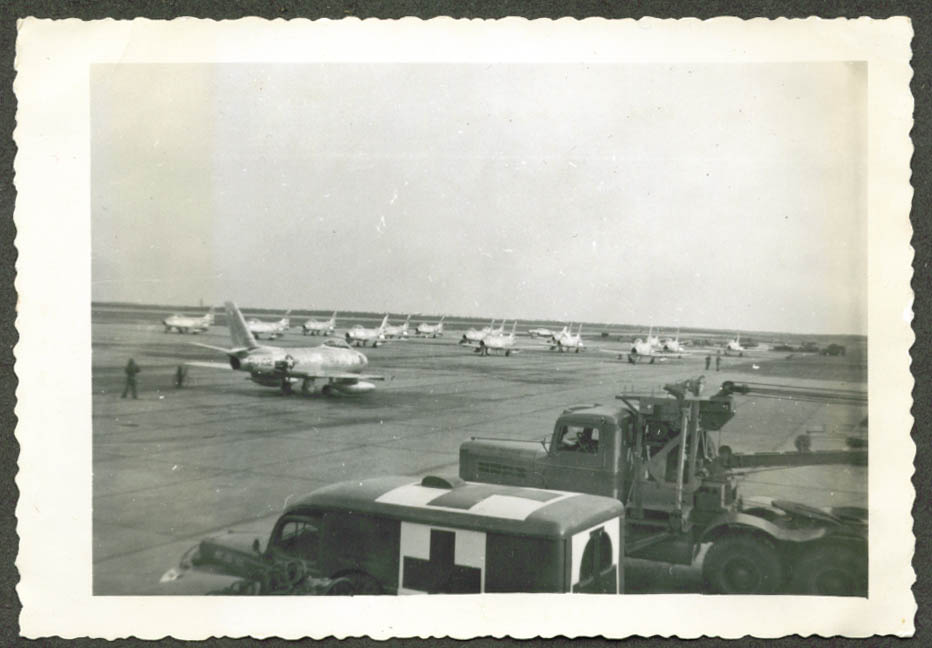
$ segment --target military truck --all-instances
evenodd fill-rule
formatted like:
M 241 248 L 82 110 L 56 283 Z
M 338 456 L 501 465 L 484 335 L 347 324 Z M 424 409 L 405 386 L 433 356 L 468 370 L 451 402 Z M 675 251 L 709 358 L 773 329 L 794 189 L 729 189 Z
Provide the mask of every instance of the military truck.
M 712 397 L 701 397 L 702 378 L 665 386 L 667 395 L 620 395 L 621 405 L 586 404 L 567 408 L 559 415 L 550 437 L 539 442 L 474 438 L 460 446 L 460 475 L 464 480 L 582 492 L 619 498 L 626 506 L 626 556 L 691 565 L 704 545 L 709 545 L 701 566 L 707 591 L 734 594 L 793 593 L 867 596 L 867 511 L 856 506 L 824 510 L 802 503 L 776 499 L 745 500 L 738 492 L 736 477 L 743 471 L 764 467 L 842 464 L 867 465 L 867 450 L 812 452 L 807 443 L 797 442 L 797 452 L 736 454 L 726 446 L 716 447 L 710 432 L 720 430 L 735 414 L 733 394 L 751 392 L 751 387 L 728 382 Z M 858 401 L 860 395 L 822 390 L 797 390 L 797 398 L 844 402 Z M 757 392 L 793 394 L 784 387 L 758 385 Z
M 400 475 L 345 482 L 324 487 L 291 503 L 277 521 L 264 547 L 252 534 L 230 531 L 206 538 L 190 549 L 162 578 L 172 593 L 328 595 L 444 593 L 448 594 L 569 592 L 573 593 L 623 593 L 624 509 L 618 500 L 579 493 L 468 483 L 455 477 L 427 476 L 420 480 Z

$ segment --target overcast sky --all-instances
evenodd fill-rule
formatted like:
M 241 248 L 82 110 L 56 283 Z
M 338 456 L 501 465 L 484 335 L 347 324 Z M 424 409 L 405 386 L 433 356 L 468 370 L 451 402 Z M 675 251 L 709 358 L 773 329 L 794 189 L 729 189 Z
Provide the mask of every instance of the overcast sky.
M 98 301 L 186 304 L 219 303 L 229 298 L 250 306 L 433 313 L 819 333 L 866 333 L 866 65 L 855 63 L 612 65 L 356 65 L 95 65 L 92 74 L 92 182 L 93 298 Z

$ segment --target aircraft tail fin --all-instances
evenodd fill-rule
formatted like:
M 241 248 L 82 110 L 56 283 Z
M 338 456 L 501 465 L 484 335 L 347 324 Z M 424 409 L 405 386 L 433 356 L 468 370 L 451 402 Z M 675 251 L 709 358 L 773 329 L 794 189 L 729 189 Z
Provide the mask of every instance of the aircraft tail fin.
M 518 322 L 516 319 L 513 323 L 513 326 L 511 332 L 511 336 L 514 337 L 516 330 L 516 329 Z
M 230 331 L 232 343 L 234 348 L 240 348 L 253 349 L 259 346 L 249 329 L 240 311 L 234 302 L 228 301 L 225 305 Z
M 384 317 L 378 330 L 381 332 L 386 328 L 388 321 L 389 316 L 386 314 Z
M 212 306 L 208 309 L 208 313 L 204 317 L 204 321 L 208 324 L 214 324 L 214 307 Z

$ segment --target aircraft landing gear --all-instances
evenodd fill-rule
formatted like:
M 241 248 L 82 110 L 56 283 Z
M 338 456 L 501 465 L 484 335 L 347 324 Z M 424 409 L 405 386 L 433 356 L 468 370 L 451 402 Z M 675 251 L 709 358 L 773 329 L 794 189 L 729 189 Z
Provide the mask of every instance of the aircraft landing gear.
M 292 395 L 293 391 L 292 385 L 290 381 L 286 378 L 282 378 L 280 388 L 281 394 L 285 396 Z
M 302 380 L 301 389 L 302 394 L 306 395 L 310 394 L 313 388 L 314 382 L 314 378 L 306 378 Z

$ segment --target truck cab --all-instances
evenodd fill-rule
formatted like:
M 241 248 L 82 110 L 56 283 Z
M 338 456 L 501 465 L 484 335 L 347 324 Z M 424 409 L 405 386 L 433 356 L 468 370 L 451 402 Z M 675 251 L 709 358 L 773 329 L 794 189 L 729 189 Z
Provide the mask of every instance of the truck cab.
M 702 544 L 712 544 L 702 566 L 710 590 L 728 593 L 770 593 L 790 587 L 802 593 L 866 594 L 866 510 L 825 511 L 798 503 L 778 500 L 743 502 L 737 487 L 737 471 L 766 467 L 866 463 L 866 452 L 815 452 L 735 454 L 716 447 L 709 432 L 721 429 L 735 414 L 731 393 L 747 393 L 747 387 L 726 383 L 714 396 L 701 398 L 701 380 L 665 386 L 670 396 L 620 395 L 621 406 L 589 404 L 565 408 L 558 417 L 550 436 L 538 442 L 473 438 L 460 446 L 460 478 L 497 484 L 571 490 L 616 498 L 626 507 L 626 551 L 628 556 L 673 563 L 692 564 Z
M 219 573 L 240 579 L 221 593 L 278 594 L 449 594 L 565 592 L 614 594 L 623 592 L 624 508 L 617 499 L 564 491 L 470 483 L 454 477 L 427 476 L 421 480 L 400 476 L 339 483 L 318 490 L 291 503 L 277 521 L 264 548 L 257 537 L 250 543 L 244 534 L 228 533 L 205 539 L 184 556 L 180 569 L 170 570 L 172 581 L 194 571 Z

